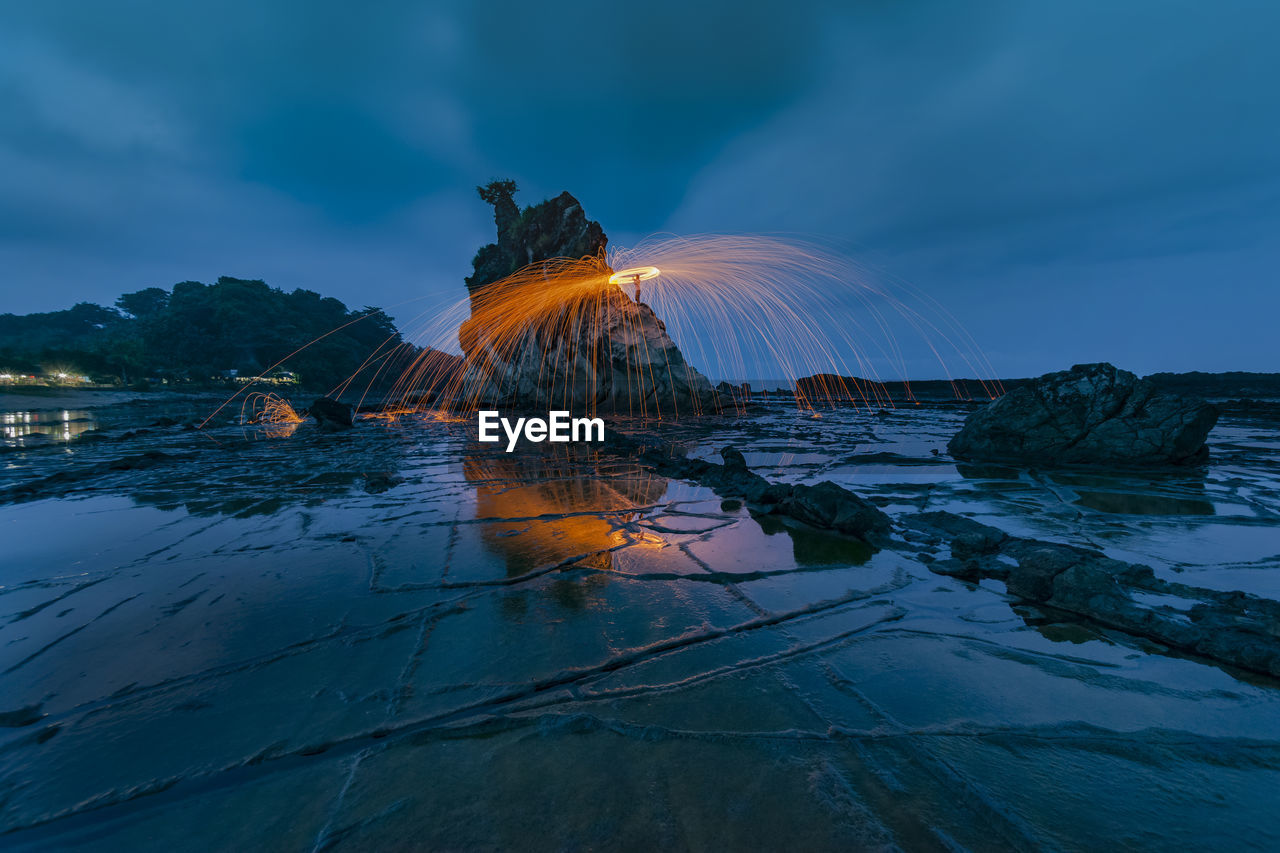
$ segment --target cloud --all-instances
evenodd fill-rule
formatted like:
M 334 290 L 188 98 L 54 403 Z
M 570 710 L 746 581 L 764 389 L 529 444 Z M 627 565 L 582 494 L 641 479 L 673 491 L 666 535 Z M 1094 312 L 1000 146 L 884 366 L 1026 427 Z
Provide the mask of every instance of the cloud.
M 831 20 L 822 44 L 823 82 L 763 122 L 733 137 L 690 182 L 682 203 L 665 225 L 670 231 L 785 231 L 837 241 L 852 254 L 922 286 L 960 317 L 1009 374 L 1040 372 L 1113 353 L 1137 370 L 1270 364 L 1263 322 L 1279 308 L 1270 273 L 1280 258 L 1280 98 L 1270 80 L 1280 79 L 1280 55 L 1265 45 L 1280 16 L 1273 4 L 1243 3 L 1222 7 L 1150 1 L 1130 4 L 982 4 L 906 4 L 868 8 Z M 1230 290 L 1231 306 L 1205 309 L 1210 281 Z
M 1068 291 L 1129 299 L 1157 269 L 1170 305 L 1190 315 L 1209 268 L 1230 284 L 1250 323 L 1267 312 L 1280 194 L 1280 56 L 1270 45 L 1280 6 L 1244 0 L 1217 7 L 1187 0 L 1065 4 L 912 2 L 644 3 L 388 2 L 363 7 L 327 0 L 302 5 L 239 0 L 208 7 L 139 0 L 124 6 L 82 1 L 13 5 L 0 40 L 0 257 L 11 280 L 5 310 L 50 310 L 82 298 L 108 302 L 122 290 L 228 273 L 321 290 L 352 302 L 397 303 L 427 293 L 458 297 L 472 251 L 491 237 L 491 221 L 472 187 L 492 177 L 515 177 L 527 204 L 569 188 L 618 243 L 658 230 L 798 232 L 832 241 L 928 289 L 1010 359 L 1004 371 L 1049 367 L 1114 343 L 1112 326 L 1080 309 L 1073 334 L 1053 341 L 1008 333 Z M 1143 331 L 1153 365 L 1183 356 L 1155 331 Z M 1266 357 L 1234 337 L 1226 349 L 1246 367 Z
M 94 154 L 111 156 L 131 152 L 145 152 L 150 155 L 170 156 L 181 150 L 185 141 L 159 105 L 150 101 L 136 91 L 81 67 L 51 46 L 0 34 L 0 90 L 5 108 L 0 119 L 0 126 L 7 141 L 22 140 L 22 130 L 35 131 L 24 141 L 42 143 L 63 142 Z
M 1095 4 L 1005 5 L 1003 14 L 976 19 L 965 9 L 933 5 L 930 18 L 901 14 L 850 17 L 830 29 L 823 47 L 828 69 L 824 86 L 734 141 L 692 181 L 684 203 L 667 225 L 679 229 L 701 226 L 728 213 L 731 228 L 841 230 L 850 240 L 893 250 L 1015 229 L 1037 220 L 1055 227 L 1096 214 L 1142 217 L 1150 204 L 1182 217 L 1203 199 L 1210 203 L 1280 177 L 1280 121 L 1274 88 L 1264 82 L 1280 76 L 1280 56 L 1266 48 L 1264 19 L 1280 24 L 1280 8 L 1255 4 L 1259 19 L 1249 23 L 1197 4 L 1152 2 L 1115 7 Z

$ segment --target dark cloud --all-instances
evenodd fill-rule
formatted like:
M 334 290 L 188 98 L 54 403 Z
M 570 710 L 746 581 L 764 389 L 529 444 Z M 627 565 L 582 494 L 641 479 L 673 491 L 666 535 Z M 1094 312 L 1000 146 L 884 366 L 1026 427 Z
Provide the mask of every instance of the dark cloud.
M 1127 3 L 774 2 L 522 3 L 279 3 L 55 2 L 7 5 L 0 22 L 0 258 L 6 281 L 3 311 L 49 310 L 82 299 L 108 302 L 120 291 L 228 273 L 321 290 L 358 305 L 458 295 L 471 253 L 490 237 L 491 222 L 471 187 L 493 176 L 518 178 L 527 202 L 570 188 L 618 243 L 658 230 L 791 232 L 828 240 L 922 287 L 953 310 L 994 356 L 1003 373 L 1031 373 L 1115 351 L 1137 368 L 1275 368 L 1262 325 L 1279 307 L 1271 271 L 1280 260 L 1275 228 L 1280 213 L 1280 55 L 1270 46 L 1280 9 L 1270 2 L 1155 0 Z M 1125 327 L 1110 312 L 1144 308 L 1157 322 Z M 1070 320 L 1070 329 L 1028 331 L 1048 317 Z M 1203 303 L 1229 295 L 1233 311 Z M 1200 340 L 1169 335 L 1197 327 Z

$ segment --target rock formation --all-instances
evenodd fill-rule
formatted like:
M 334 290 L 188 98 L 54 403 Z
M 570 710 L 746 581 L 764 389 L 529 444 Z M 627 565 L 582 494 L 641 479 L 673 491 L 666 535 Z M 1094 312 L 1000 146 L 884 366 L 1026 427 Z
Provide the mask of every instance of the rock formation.
M 608 239 L 599 223 L 588 219 L 580 203 L 568 192 L 520 211 L 513 198 L 517 188 L 514 181 L 502 180 L 477 188 L 481 199 L 493 205 L 497 242 L 482 247 L 473 258 L 473 274 L 465 280 L 468 292 L 474 294 L 479 288 L 498 281 L 530 264 L 557 258 L 595 257 L 604 254 Z
M 520 211 L 513 200 L 514 181 L 496 181 L 479 189 L 480 197 L 494 206 L 498 242 L 482 247 L 473 260 L 474 273 L 465 281 L 472 298 L 472 315 L 460 332 L 460 342 L 468 363 L 458 396 L 468 404 L 532 410 L 563 409 L 578 412 L 614 411 L 646 416 L 698 414 L 720 408 L 720 399 L 708 380 L 687 362 L 666 331 L 665 325 L 646 304 L 634 302 L 620 287 L 606 283 L 609 271 L 602 256 L 608 240 L 599 224 L 587 219 L 579 202 L 569 192 Z M 558 258 L 585 259 L 599 270 L 599 291 L 589 300 L 590 316 L 581 316 L 582 304 L 564 306 L 565 320 L 545 317 L 513 346 L 508 335 L 500 348 L 492 344 L 483 326 L 494 321 L 477 316 L 477 294 L 521 269 Z M 519 304 L 519 289 L 502 297 Z M 540 287 L 536 278 L 518 287 Z
M 354 421 L 353 410 L 350 405 L 328 397 L 322 397 L 314 401 L 309 409 L 309 413 L 315 420 L 320 429 L 324 431 L 338 431 L 352 428 Z
M 1091 549 L 1010 536 L 997 529 L 951 513 L 933 512 L 907 518 L 905 525 L 951 542 L 952 558 L 931 563 L 932 571 L 972 581 L 990 577 L 1004 581 L 1008 592 L 1017 598 L 1080 616 L 1101 625 L 1155 641 L 1170 648 L 1208 658 L 1254 672 L 1280 677 L 1280 603 L 1241 592 L 1227 592 L 1160 580 L 1148 566 L 1117 561 Z
M 1152 383 L 1106 363 L 1073 366 L 1072 370 L 1048 374 L 1014 390 L 970 415 L 947 449 L 954 457 L 967 460 L 1016 461 L 1038 464 L 1107 464 L 1138 465 L 1193 464 L 1207 458 L 1206 437 L 1218 418 L 1218 410 L 1207 402 L 1158 392 Z

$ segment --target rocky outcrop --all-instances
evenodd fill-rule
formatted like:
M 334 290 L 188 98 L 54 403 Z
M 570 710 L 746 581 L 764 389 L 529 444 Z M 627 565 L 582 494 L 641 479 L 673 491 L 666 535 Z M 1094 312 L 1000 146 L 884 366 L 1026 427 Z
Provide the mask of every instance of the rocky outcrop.
M 481 197 L 494 205 L 498 242 L 482 248 L 473 261 L 474 274 L 466 280 L 472 299 L 472 317 L 462 325 L 459 336 L 467 366 L 456 395 L 465 405 L 533 410 L 564 409 L 578 413 L 619 412 L 640 416 L 694 415 L 719 409 L 722 402 L 708 380 L 686 361 L 654 311 L 608 282 L 609 270 L 602 255 L 608 240 L 599 224 L 587 219 L 580 204 L 568 192 L 518 213 L 512 197 L 516 185 L 506 180 L 480 188 Z M 566 276 L 563 258 L 584 261 L 569 274 L 586 278 L 592 287 L 587 297 L 580 288 L 566 288 L 566 302 L 539 303 L 536 315 L 523 327 L 510 328 L 510 317 L 528 309 L 531 301 L 521 298 L 526 288 L 548 287 L 545 275 L 554 275 L 563 286 Z M 536 274 L 512 279 L 508 277 L 534 263 Z
M 316 421 L 318 426 L 325 431 L 336 431 L 350 429 L 353 425 L 353 410 L 350 405 L 327 397 L 316 399 L 309 409 L 310 414 Z
M 709 488 L 722 498 L 744 500 L 753 514 L 784 516 L 819 529 L 831 530 L 877 546 L 883 545 L 892 527 L 889 517 L 873 504 L 833 482 L 824 481 L 815 485 L 772 483 L 749 469 L 741 452 L 731 446 L 721 450 L 722 464 L 673 454 L 669 448 L 637 445 L 633 440 L 614 432 L 609 432 L 610 447 L 615 450 L 638 449 L 641 461 L 657 472 L 666 476 L 694 481 Z
M 520 211 L 513 198 L 517 188 L 515 181 L 494 181 L 477 189 L 481 199 L 493 205 L 498 240 L 481 248 L 472 260 L 473 274 L 465 280 L 468 292 L 473 294 L 481 287 L 496 282 L 533 263 L 559 258 L 595 257 L 604 254 L 608 239 L 599 223 L 588 219 L 580 203 L 568 192 Z
M 1241 592 L 1225 592 L 1161 580 L 1147 566 L 1122 562 L 1090 549 L 1010 536 L 997 529 L 947 512 L 933 512 L 905 519 L 905 526 L 950 542 L 952 558 L 929 563 L 932 571 L 974 581 L 989 577 L 1004 581 L 1009 593 L 1023 600 L 1080 616 L 1103 626 L 1148 639 L 1178 651 L 1198 655 L 1245 670 L 1280 677 L 1280 603 Z
M 1152 383 L 1106 363 L 1073 366 L 1072 370 L 1048 374 L 1014 390 L 970 415 L 948 447 L 952 456 L 964 460 L 1018 461 L 1036 464 L 1069 464 L 1177 465 L 1198 463 L 1208 457 L 1205 440 L 1218 418 L 1218 410 L 1207 402 L 1159 392 Z

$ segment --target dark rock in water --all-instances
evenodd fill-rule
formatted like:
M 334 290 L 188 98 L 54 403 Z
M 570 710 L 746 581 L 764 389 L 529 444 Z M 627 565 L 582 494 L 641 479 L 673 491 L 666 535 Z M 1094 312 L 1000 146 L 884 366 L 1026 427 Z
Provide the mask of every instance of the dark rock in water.
M 727 446 L 721 451 L 721 455 L 726 471 L 735 472 L 745 472 L 749 470 L 743 454 L 738 450 L 731 446 Z
M 727 501 L 745 500 L 753 514 L 786 516 L 816 528 L 835 531 L 880 546 L 892 527 L 889 517 L 871 503 L 833 482 L 825 481 L 812 486 L 772 483 L 748 469 L 743 454 L 731 446 L 720 451 L 724 464 L 678 456 L 657 448 L 635 444 L 641 459 L 661 474 L 693 480 L 709 488 Z M 615 433 L 611 450 L 626 450 L 628 438 Z
M 1206 437 L 1218 419 L 1218 410 L 1207 402 L 1159 392 L 1152 383 L 1106 363 L 1073 366 L 1072 370 L 1048 374 L 1014 390 L 970 415 L 947 448 L 953 457 L 969 460 L 1004 460 L 1043 464 L 1121 464 L 1138 465 L 1195 464 L 1207 458 Z
M 816 527 L 833 530 L 862 538 L 886 534 L 890 527 L 889 519 L 881 510 L 844 488 L 830 481 L 824 481 L 813 486 L 795 485 L 780 503 L 776 511 Z
M 599 223 L 587 219 L 579 202 L 567 192 L 519 212 L 512 196 L 516 189 L 513 181 L 496 181 L 478 189 L 482 199 L 494 205 L 498 242 L 482 247 L 473 260 L 474 274 L 466 279 L 474 313 L 458 332 L 467 363 L 460 384 L 460 398 L 475 404 L 525 410 L 567 409 L 576 412 L 616 411 L 645 416 L 692 414 L 716 410 L 733 402 L 720 399 L 708 380 L 686 361 L 652 308 L 629 297 L 619 286 L 604 283 L 610 270 L 603 261 L 607 239 Z M 513 345 L 508 339 L 498 348 L 488 342 L 483 320 L 477 319 L 477 292 L 527 266 L 556 259 L 595 259 L 601 274 L 602 290 L 590 321 L 555 322 L 531 330 L 526 338 Z
M 309 410 L 310 414 L 322 430 L 333 431 L 348 429 L 353 426 L 353 410 L 350 405 L 327 397 L 322 397 L 313 402 Z
M 952 558 L 928 563 L 931 570 L 973 581 L 989 577 L 1004 581 L 1009 593 L 1023 600 L 1070 613 L 1123 632 L 1148 639 L 1177 650 L 1201 656 L 1249 671 L 1280 677 L 1280 603 L 1240 592 L 1226 592 L 1160 580 L 1148 566 L 1122 562 L 1090 549 L 1010 536 L 999 530 L 943 511 L 918 515 L 903 521 L 908 527 L 937 534 L 951 541 Z
M 365 475 L 365 491 L 370 494 L 380 494 L 404 482 L 402 478 L 391 472 L 377 472 Z

